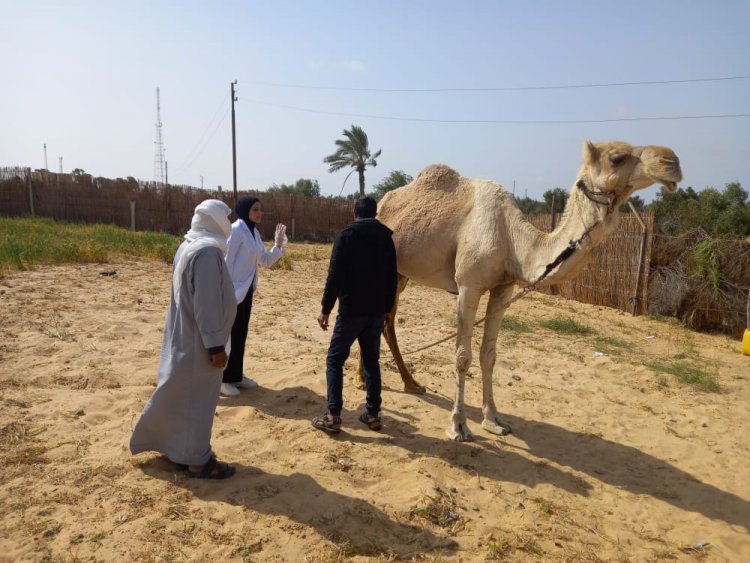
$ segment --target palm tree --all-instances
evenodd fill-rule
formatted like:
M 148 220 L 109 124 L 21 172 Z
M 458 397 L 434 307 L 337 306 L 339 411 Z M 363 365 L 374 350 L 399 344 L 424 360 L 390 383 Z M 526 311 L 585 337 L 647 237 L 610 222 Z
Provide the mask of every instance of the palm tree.
M 364 172 L 367 166 L 377 167 L 376 159 L 381 155 L 381 149 L 371 156 L 367 135 L 361 127 L 352 125 L 350 130 L 343 129 L 343 135 L 347 138 L 334 141 L 337 147 L 336 152 L 324 158 L 322 162 L 330 164 L 328 172 L 332 173 L 349 166 L 354 168 L 345 179 L 344 184 L 350 175 L 356 170 L 359 176 L 360 197 L 365 196 L 365 181 Z

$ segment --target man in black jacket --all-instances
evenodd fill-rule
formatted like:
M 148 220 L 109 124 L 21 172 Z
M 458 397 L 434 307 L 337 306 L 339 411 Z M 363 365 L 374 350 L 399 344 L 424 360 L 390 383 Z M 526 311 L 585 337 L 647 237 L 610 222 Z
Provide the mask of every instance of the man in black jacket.
M 396 253 L 391 230 L 376 219 L 377 203 L 372 197 L 362 197 L 355 203 L 354 214 L 355 220 L 338 235 L 334 243 L 318 323 L 323 330 L 327 330 L 331 311 L 338 298 L 339 307 L 326 362 L 327 396 L 327 413 L 312 420 L 313 427 L 334 434 L 339 433 L 341 428 L 341 412 L 343 405 L 343 367 L 354 341 L 359 340 L 366 390 L 365 412 L 358 419 L 373 430 L 380 430 L 381 424 L 379 413 L 381 404 L 380 341 L 385 319 L 392 309 L 395 301 L 397 281 Z

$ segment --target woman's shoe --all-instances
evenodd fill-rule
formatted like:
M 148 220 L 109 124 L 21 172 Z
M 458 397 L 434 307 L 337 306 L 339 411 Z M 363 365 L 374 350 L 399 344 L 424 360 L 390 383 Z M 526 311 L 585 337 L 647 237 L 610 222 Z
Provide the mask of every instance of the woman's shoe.
M 237 387 L 247 389 L 257 388 L 259 386 L 257 382 L 252 379 L 243 376 L 241 381 L 233 384 Z
M 230 383 L 221 383 L 220 393 L 221 395 L 230 397 L 233 396 L 237 396 L 241 393 L 234 384 Z

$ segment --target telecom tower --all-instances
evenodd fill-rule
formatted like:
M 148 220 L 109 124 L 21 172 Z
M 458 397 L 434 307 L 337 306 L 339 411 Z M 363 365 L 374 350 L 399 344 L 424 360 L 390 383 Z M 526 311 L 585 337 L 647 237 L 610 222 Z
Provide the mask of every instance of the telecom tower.
M 162 134 L 162 125 L 160 117 L 160 91 L 158 86 L 156 90 L 157 109 L 156 132 L 155 148 L 154 167 L 154 180 L 163 187 L 165 187 L 166 181 L 165 182 L 166 170 L 165 152 Z

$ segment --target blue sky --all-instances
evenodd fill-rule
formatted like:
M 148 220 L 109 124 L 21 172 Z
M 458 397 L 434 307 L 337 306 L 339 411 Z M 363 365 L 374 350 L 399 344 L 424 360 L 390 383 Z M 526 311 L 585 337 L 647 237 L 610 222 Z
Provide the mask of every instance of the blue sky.
M 162 131 L 170 183 L 232 188 L 230 81 L 237 80 L 236 124 L 238 189 L 258 189 L 303 178 L 317 179 L 324 194 L 340 194 L 347 170 L 331 174 L 321 159 L 333 152 L 344 128 L 356 123 L 368 133 L 372 150 L 383 149 L 377 166 L 365 172 L 368 190 L 394 169 L 413 175 L 430 163 L 445 162 L 466 176 L 494 179 L 517 194 L 539 199 L 548 188 L 570 188 L 580 163 L 580 141 L 616 139 L 632 143 L 669 145 L 680 156 L 685 176 L 682 186 L 722 188 L 733 180 L 750 187 L 750 79 L 694 81 L 700 79 L 750 76 L 750 4 L 747 0 L 551 1 L 408 0 L 371 2 L 333 1 L 80 1 L 0 0 L 3 28 L 0 40 L 3 79 L 0 88 L 0 165 L 44 166 L 44 143 L 50 170 L 80 168 L 97 176 L 154 179 L 156 88 L 160 87 Z M 745 117 L 654 120 L 633 120 L 646 117 L 688 117 L 745 114 Z M 345 194 L 358 190 L 354 175 L 343 188 Z M 657 188 L 640 193 L 651 201 Z M 660 84 L 601 85 L 648 82 Z

